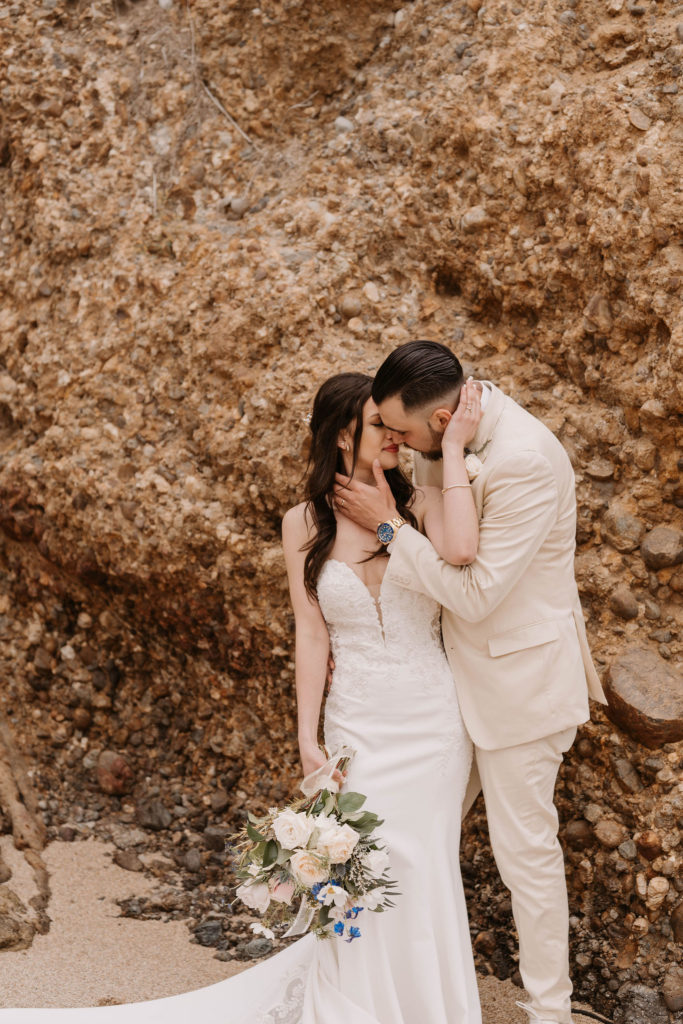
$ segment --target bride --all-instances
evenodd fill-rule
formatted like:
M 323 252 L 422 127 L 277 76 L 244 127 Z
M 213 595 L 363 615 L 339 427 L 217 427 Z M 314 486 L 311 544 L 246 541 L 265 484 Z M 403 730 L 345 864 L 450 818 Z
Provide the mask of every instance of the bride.
M 449 444 L 444 444 L 444 478 L 450 481 L 447 522 L 441 493 L 433 487 L 415 491 L 398 466 L 398 445 L 382 422 L 371 396 L 372 377 L 348 372 L 326 380 L 316 395 L 310 425 L 312 440 L 305 501 L 288 511 L 283 520 L 283 545 L 296 624 L 296 683 L 301 763 L 305 775 L 322 768 L 327 759 L 317 740 L 329 657 L 334 658 L 331 685 L 324 712 L 324 742 L 331 752 L 344 744 L 357 751 L 344 777 L 336 780 L 367 795 L 367 806 L 385 820 L 379 831 L 390 855 L 390 876 L 398 882 L 394 909 L 365 915 L 359 940 L 352 943 L 306 935 L 272 958 L 221 983 L 173 997 L 119 1006 L 78 1009 L 0 1009 L 0 1023 L 184 1024 L 189 1016 L 215 1024 L 482 1024 L 459 862 L 460 817 L 472 755 L 440 637 L 440 608 L 430 597 L 395 586 L 385 577 L 388 544 L 404 520 L 424 530 L 442 557 L 458 565 L 473 560 L 478 545 L 478 521 L 465 470 L 463 448 L 474 435 L 481 415 L 479 393 L 469 382 L 447 429 Z M 370 484 L 384 472 L 401 516 L 372 533 L 335 512 L 332 498 L 337 472 Z

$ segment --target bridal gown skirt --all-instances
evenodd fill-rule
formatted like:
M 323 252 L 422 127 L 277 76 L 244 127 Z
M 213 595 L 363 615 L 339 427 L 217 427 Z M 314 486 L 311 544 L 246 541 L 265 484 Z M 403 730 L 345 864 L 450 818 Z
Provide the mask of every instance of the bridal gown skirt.
M 329 560 L 318 583 L 319 601 L 330 630 L 336 667 L 325 713 L 325 736 L 330 752 L 343 743 L 356 749 L 344 789 L 367 794 L 367 807 L 385 820 L 379 831 L 390 853 L 391 876 L 397 881 L 395 907 L 382 913 L 361 912 L 356 922 L 362 936 L 350 943 L 335 937 L 321 941 L 308 934 L 275 956 L 223 982 L 178 996 L 141 1003 L 89 1009 L 0 1010 L 0 1024 L 120 1024 L 185 1024 L 193 1019 L 201 1024 L 482 1024 L 459 862 L 461 808 L 473 754 L 460 715 L 450 670 L 442 651 L 438 629 L 438 609 L 428 598 L 402 590 L 384 579 L 379 606 L 349 566 Z

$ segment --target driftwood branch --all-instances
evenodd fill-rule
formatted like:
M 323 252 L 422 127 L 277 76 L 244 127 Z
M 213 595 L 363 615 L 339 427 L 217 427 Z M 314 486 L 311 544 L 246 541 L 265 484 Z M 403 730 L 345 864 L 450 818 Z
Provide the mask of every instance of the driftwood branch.
M 44 933 L 48 931 L 50 920 L 47 914 L 47 908 L 50 896 L 49 876 L 42 854 L 46 840 L 46 829 L 39 815 L 36 795 L 30 780 L 24 759 L 16 747 L 7 723 L 0 718 L 0 807 L 10 822 L 15 847 L 22 851 L 33 871 L 38 892 L 30 901 L 37 914 L 37 930 Z M 0 878 L 4 868 L 8 878 L 9 868 L 0 861 Z

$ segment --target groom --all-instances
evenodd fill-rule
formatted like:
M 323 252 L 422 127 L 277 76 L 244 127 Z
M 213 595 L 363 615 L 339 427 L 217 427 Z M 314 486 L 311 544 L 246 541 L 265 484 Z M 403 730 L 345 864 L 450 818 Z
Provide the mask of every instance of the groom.
M 469 786 L 469 804 L 483 788 L 493 851 L 502 879 L 510 891 L 520 946 L 520 970 L 530 1001 L 526 1008 L 531 1024 L 571 1024 L 567 893 L 553 789 L 562 757 L 574 741 L 577 725 L 589 719 L 588 696 L 605 703 L 603 691 L 591 660 L 574 572 L 576 514 L 573 470 L 564 448 L 547 428 L 488 381 L 481 384 L 483 415 L 469 449 L 471 488 L 480 518 L 480 544 L 474 563 L 456 567 L 442 561 L 426 537 L 402 521 L 378 466 L 376 488 L 343 479 L 336 491 L 345 501 L 337 510 L 390 541 L 387 574 L 396 584 L 431 596 L 443 605 L 443 636 L 466 726 L 474 743 L 477 777 Z M 448 348 L 433 341 L 414 341 L 398 347 L 380 366 L 371 394 L 394 440 L 416 450 L 415 483 L 441 486 L 441 438 L 458 404 L 464 379 L 460 363 Z

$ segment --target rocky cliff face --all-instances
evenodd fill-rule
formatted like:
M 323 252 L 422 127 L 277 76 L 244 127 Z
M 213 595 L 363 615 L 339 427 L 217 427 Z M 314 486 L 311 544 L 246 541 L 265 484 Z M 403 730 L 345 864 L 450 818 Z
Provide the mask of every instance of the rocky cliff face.
M 318 382 L 344 367 L 372 370 L 394 345 L 415 336 L 451 343 L 471 372 L 495 381 L 557 432 L 576 466 L 579 513 L 577 572 L 597 663 L 611 682 L 617 727 L 598 714 L 570 758 L 558 789 L 572 893 L 574 969 L 579 991 L 625 1022 L 680 1020 L 683 898 L 680 865 L 683 582 L 681 203 L 683 13 L 661 0 L 543 0 L 452 3 L 278 2 L 110 3 L 28 0 L 0 5 L 0 295 L 0 460 L 2 712 L 30 760 L 47 826 L 80 831 L 142 824 L 168 845 L 190 888 L 208 898 L 223 877 L 220 829 L 234 824 L 246 803 L 263 807 L 288 795 L 296 770 L 291 651 L 292 629 L 279 542 L 279 517 L 296 500 L 306 454 L 305 415 Z M 479 813 L 464 840 L 477 948 L 483 969 L 512 974 L 509 906 L 494 872 Z

